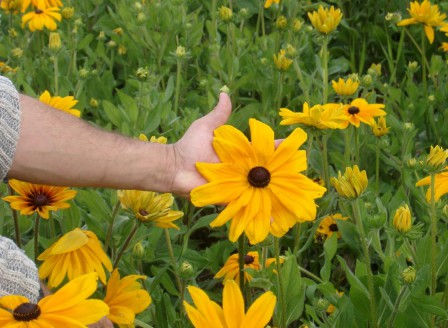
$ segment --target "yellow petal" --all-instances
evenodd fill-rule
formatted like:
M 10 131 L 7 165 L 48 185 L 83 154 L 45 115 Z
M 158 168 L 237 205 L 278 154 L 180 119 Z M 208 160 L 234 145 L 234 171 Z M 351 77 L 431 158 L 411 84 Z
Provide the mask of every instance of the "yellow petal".
M 251 328 L 261 328 L 266 326 L 272 317 L 276 302 L 276 298 L 272 292 L 268 291 L 259 297 L 250 307 L 240 327 Z
M 265 166 L 265 165 L 274 152 L 274 131 L 266 124 L 259 121 L 255 119 L 249 119 L 249 123 L 251 135 L 251 140 L 252 146 L 256 154 L 259 161 L 258 165 Z
M 244 319 L 245 313 L 244 300 L 241 292 L 239 288 L 237 283 L 233 280 L 227 280 L 224 285 L 223 296 L 223 306 L 224 316 L 228 327 L 245 327 L 240 325 Z

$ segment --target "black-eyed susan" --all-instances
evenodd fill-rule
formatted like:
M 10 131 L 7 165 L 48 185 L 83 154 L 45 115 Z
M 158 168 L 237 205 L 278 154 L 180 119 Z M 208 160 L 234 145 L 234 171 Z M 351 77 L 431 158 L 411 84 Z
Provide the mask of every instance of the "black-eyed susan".
M 39 268 L 39 276 L 42 280 L 48 278 L 48 286 L 51 288 L 59 286 L 63 281 L 66 276 L 70 281 L 82 275 L 92 272 L 97 272 L 102 283 L 106 284 L 106 274 L 104 268 L 110 272 L 112 269 L 112 263 L 104 251 L 97 237 L 93 232 L 77 228 L 65 234 L 57 241 L 39 256 L 37 260 L 44 261 Z
M 287 71 L 293 62 L 292 60 L 286 57 L 286 51 L 283 49 L 281 49 L 278 54 L 274 55 L 273 56 L 274 63 L 277 69 L 281 71 Z
M 126 276 L 120 279 L 120 275 L 118 269 L 114 269 L 107 284 L 106 296 L 105 296 L 104 301 L 109 307 L 110 311 L 108 318 L 114 323 L 123 327 L 133 327 L 135 315 L 145 310 L 151 303 L 151 298 L 148 292 L 142 288 L 141 284 L 137 280 L 142 279 L 146 279 L 146 276 L 138 275 L 132 275 Z
M 390 127 L 387 126 L 386 118 L 384 116 L 380 116 L 378 119 L 378 121 L 373 121 L 373 123 L 371 126 L 373 134 L 378 138 L 379 138 L 385 135 L 389 132 L 390 128 Z
M 173 194 L 168 193 L 160 194 L 155 192 L 135 190 L 118 190 L 118 197 L 123 208 L 130 211 L 141 223 L 151 223 L 158 227 L 165 228 L 171 228 L 180 229 L 173 222 L 182 217 L 184 213 L 180 211 L 171 210 L 174 200 Z
M 59 13 L 60 9 L 59 7 L 47 6 L 45 0 L 39 0 L 34 10 L 23 15 L 22 20 L 22 26 L 28 25 L 29 31 L 33 32 L 37 30 L 43 30 L 44 27 L 49 30 L 53 31 L 57 29 L 57 25 L 55 21 L 61 21 L 61 14 Z
M 402 232 L 400 233 L 405 233 L 410 230 L 412 225 L 411 214 L 409 207 L 407 204 L 405 204 L 397 209 L 394 216 L 393 221 L 393 225 L 397 231 Z
M 281 237 L 293 226 L 298 222 L 310 221 L 316 218 L 316 208 L 315 199 L 321 197 L 327 190 L 300 173 L 307 169 L 306 152 L 298 149 L 306 140 L 307 136 L 303 129 L 297 128 L 275 149 L 274 132 L 268 125 L 254 119 L 250 119 L 249 123 L 251 135 L 251 143 L 242 132 L 231 126 L 225 125 L 216 129 L 214 133 L 213 147 L 222 163 L 197 163 L 196 168 L 209 182 L 194 189 L 191 193 L 191 200 L 195 206 L 205 206 L 211 204 L 228 204 L 211 224 L 212 227 L 220 226 L 231 220 L 229 235 L 230 241 L 236 241 L 244 231 L 252 244 L 260 243 L 271 233 L 277 237 Z
M 264 8 L 267 8 L 272 7 L 270 6 L 274 3 L 279 4 L 280 2 L 280 0 L 266 0 L 264 6 Z
M 102 300 L 88 299 L 97 289 L 97 273 L 91 273 L 79 277 L 71 281 L 54 293 L 41 299 L 37 304 L 30 302 L 26 297 L 13 295 L 5 296 L 0 298 L 0 326 L 6 328 L 35 328 L 66 327 L 81 328 L 99 321 L 103 317 L 109 314 L 109 308 Z
M 435 174 L 435 189 L 434 196 L 436 201 L 438 201 L 443 195 L 448 193 L 448 165 L 444 170 L 443 172 Z M 431 178 L 429 176 L 419 180 L 416 184 L 416 186 L 425 186 L 430 185 Z M 426 195 L 426 196 L 428 203 L 431 199 L 431 188 L 428 188 Z
M 74 198 L 78 192 L 67 187 L 59 187 L 35 184 L 28 183 L 13 179 L 10 179 L 8 183 L 14 191 L 20 195 L 3 197 L 4 200 L 10 203 L 11 208 L 20 211 L 20 214 L 25 215 L 31 215 L 37 212 L 39 216 L 45 219 L 49 219 L 49 212 L 69 208 L 70 206 L 67 201 Z
M 279 114 L 283 118 L 279 125 L 286 125 L 301 124 L 319 129 L 341 129 L 346 127 L 347 117 L 342 109 L 344 105 L 335 103 L 330 103 L 322 105 L 316 105 L 310 108 L 306 101 L 303 106 L 303 112 L 294 112 L 286 108 L 281 108 Z
M 353 168 L 347 167 L 343 176 L 340 171 L 338 174 L 338 178 L 332 177 L 331 179 L 331 183 L 335 188 L 340 196 L 349 199 L 354 199 L 360 196 L 366 189 L 368 184 L 368 180 L 367 175 L 365 170 L 360 171 L 358 166 L 354 164 Z
M 429 154 L 426 157 L 425 162 L 425 166 L 428 171 L 439 171 L 445 168 L 446 162 L 448 158 L 448 150 L 444 149 L 438 145 L 434 146 L 432 146 L 431 145 Z
M 323 34 L 328 34 L 334 31 L 339 24 L 342 18 L 342 13 L 340 9 L 335 9 L 333 5 L 329 8 L 324 8 L 320 5 L 317 11 L 309 12 L 308 16 L 312 24 L 317 31 Z
M 341 236 L 338 228 L 337 221 L 340 220 L 347 220 L 348 218 L 349 217 L 344 217 L 339 213 L 335 214 L 334 214 L 326 216 L 320 223 L 318 227 L 316 232 L 321 235 L 323 235 L 327 238 L 330 238 L 333 234 L 337 234 L 337 237 L 340 238 Z
M 196 308 L 184 301 L 184 307 L 189 318 L 195 328 L 207 328 L 211 327 L 234 328 L 264 328 L 268 323 L 272 317 L 276 302 L 276 297 L 272 292 L 268 291 L 263 294 L 251 305 L 245 314 L 245 306 L 243 297 L 237 283 L 233 280 L 227 280 L 224 284 L 222 307 L 210 300 L 206 293 L 197 287 L 189 286 L 188 290 Z
M 22 6 L 21 2 L 20 1 L 12 0 L 2 0 L 4 1 L 0 1 L 0 8 L 4 10 L 6 14 L 16 14 L 21 10 Z
M 411 2 L 408 11 L 411 16 L 411 18 L 404 19 L 397 23 L 398 26 L 403 26 L 415 24 L 423 24 L 425 34 L 431 44 L 433 43 L 434 39 L 434 27 L 442 26 L 447 15 L 440 13 L 438 5 L 432 5 L 430 1 L 425 0 L 420 3 L 417 1 Z
M 352 96 L 357 90 L 359 86 L 359 81 L 353 80 L 350 77 L 346 80 L 339 78 L 338 81 L 333 80 L 332 83 L 333 90 L 340 96 Z
M 343 109 L 348 119 L 345 124 L 351 124 L 359 128 L 361 122 L 367 124 L 371 126 L 374 122 L 374 118 L 380 116 L 385 116 L 387 113 L 383 110 L 385 106 L 384 104 L 369 104 L 364 98 L 358 98 L 353 100 L 350 104 L 344 105 Z
M 39 0 L 23 0 L 22 2 L 21 0 L 22 6 L 22 12 L 25 12 L 28 8 L 31 4 L 32 5 L 36 8 L 39 4 Z M 44 3 L 46 7 L 62 7 L 63 5 L 63 3 L 59 0 L 44 0 Z
M 81 112 L 78 110 L 73 108 L 78 102 L 79 101 L 75 100 L 73 96 L 59 97 L 61 96 L 51 96 L 51 94 L 46 90 L 40 95 L 39 100 L 40 101 L 49 105 L 57 109 L 61 110 L 70 114 L 74 116 L 79 117 Z

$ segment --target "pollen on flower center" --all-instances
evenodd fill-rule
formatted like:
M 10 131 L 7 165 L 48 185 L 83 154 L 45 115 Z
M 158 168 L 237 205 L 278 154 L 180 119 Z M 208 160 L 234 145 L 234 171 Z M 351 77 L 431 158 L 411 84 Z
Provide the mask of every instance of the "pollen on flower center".
M 47 195 L 43 194 L 37 194 L 33 199 L 33 205 L 35 205 L 37 207 L 41 207 L 49 204 L 49 199 Z
M 244 259 L 244 263 L 247 265 L 248 265 L 254 262 L 254 257 L 250 255 L 245 255 Z
M 334 223 L 330 225 L 329 228 L 330 231 L 334 232 L 338 231 L 338 227 L 337 224 Z
M 16 308 L 14 309 L 13 314 L 14 319 L 18 321 L 30 321 L 36 319 L 40 316 L 41 312 L 39 307 L 37 304 L 31 303 L 23 303 Z
M 355 106 L 351 106 L 348 110 L 348 113 L 352 115 L 358 114 L 360 112 L 359 108 Z
M 269 184 L 271 176 L 269 171 L 265 168 L 261 166 L 258 166 L 253 168 L 249 171 L 248 178 L 249 183 L 254 187 L 259 188 L 263 188 L 267 186 Z

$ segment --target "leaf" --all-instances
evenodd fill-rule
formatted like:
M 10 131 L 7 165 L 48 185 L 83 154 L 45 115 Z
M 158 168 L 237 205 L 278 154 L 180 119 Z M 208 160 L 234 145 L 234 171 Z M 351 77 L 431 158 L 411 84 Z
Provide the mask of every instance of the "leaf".
M 354 287 L 361 291 L 367 300 L 370 298 L 368 290 L 356 275 L 351 271 L 346 262 L 342 257 L 338 255 L 337 258 L 340 263 L 346 274 L 346 276 L 349 281 L 350 285 L 352 288 Z
M 107 117 L 116 127 L 121 128 L 123 120 L 124 121 L 129 123 L 129 119 L 127 115 L 123 111 L 123 110 L 118 107 L 117 107 L 110 102 L 106 100 L 105 99 L 102 103 L 104 111 Z
M 324 242 L 324 264 L 320 270 L 320 274 L 321 278 L 325 281 L 329 281 L 331 274 L 332 264 L 332 260 L 335 255 L 337 250 L 338 242 L 337 234 L 334 234 Z
M 416 296 L 412 296 L 412 302 L 414 306 L 420 309 L 425 312 L 439 316 L 440 316 L 444 319 L 448 318 L 448 313 L 445 307 L 441 301 L 437 298 L 435 296 L 423 295 L 420 295 Z
M 136 125 L 139 115 L 139 109 L 135 100 L 135 99 L 130 96 L 124 92 L 120 90 L 116 90 L 119 98 L 121 102 L 124 107 L 124 111 L 127 113 L 131 123 L 134 127 Z

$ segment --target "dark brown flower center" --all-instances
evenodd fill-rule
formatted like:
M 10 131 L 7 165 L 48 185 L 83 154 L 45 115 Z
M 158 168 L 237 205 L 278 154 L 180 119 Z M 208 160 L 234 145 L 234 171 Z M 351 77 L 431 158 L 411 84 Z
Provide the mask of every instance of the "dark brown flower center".
M 254 257 L 249 255 L 245 255 L 244 259 L 244 263 L 247 265 L 248 265 L 254 262 Z
M 37 207 L 41 207 L 49 204 L 49 199 L 47 195 L 43 194 L 39 194 L 35 196 L 33 200 L 33 205 Z
M 330 231 L 334 232 L 338 231 L 338 227 L 336 223 L 334 223 L 330 225 L 329 228 Z
M 149 214 L 146 210 L 142 209 L 140 209 L 139 212 L 140 215 L 145 216 Z
M 355 106 L 351 106 L 348 110 L 348 113 L 352 115 L 358 114 L 360 112 L 359 108 Z
M 43 12 L 41 9 L 37 8 L 35 10 L 35 14 L 42 14 Z
M 23 303 L 16 308 L 14 309 L 13 314 L 14 319 L 18 321 L 30 321 L 36 319 L 40 316 L 41 312 L 39 307 L 37 304 L 31 303 Z
M 249 171 L 248 178 L 249 183 L 254 187 L 259 188 L 263 188 L 267 186 L 269 184 L 271 176 L 269 171 L 266 168 L 259 166 L 253 168 Z

